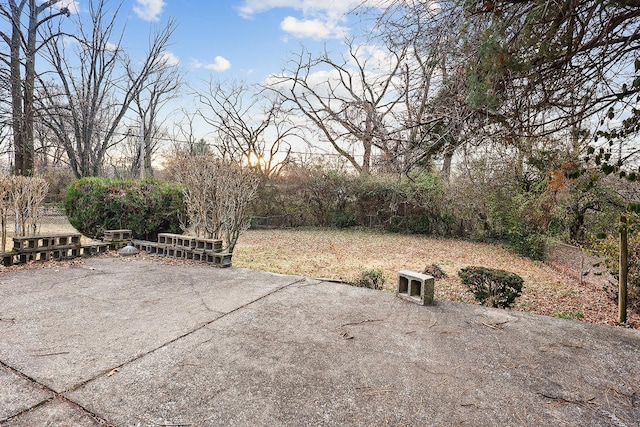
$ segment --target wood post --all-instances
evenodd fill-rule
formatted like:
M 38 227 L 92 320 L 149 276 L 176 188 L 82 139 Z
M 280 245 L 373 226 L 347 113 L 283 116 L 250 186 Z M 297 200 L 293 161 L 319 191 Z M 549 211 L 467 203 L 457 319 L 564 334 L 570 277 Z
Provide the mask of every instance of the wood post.
M 628 241 L 627 218 L 624 216 L 620 216 L 620 247 L 619 270 L 619 292 L 618 296 L 619 308 L 619 323 L 626 323 L 627 319 L 627 291 L 628 269 Z

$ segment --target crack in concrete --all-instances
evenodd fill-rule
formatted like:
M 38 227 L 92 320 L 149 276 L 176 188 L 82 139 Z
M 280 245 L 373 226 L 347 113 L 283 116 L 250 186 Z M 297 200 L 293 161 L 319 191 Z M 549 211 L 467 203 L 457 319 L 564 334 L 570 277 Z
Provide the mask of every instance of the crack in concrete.
M 234 309 L 222 314 L 183 334 L 162 344 L 161 345 L 146 352 L 139 354 L 115 367 L 109 368 L 101 372 L 97 375 L 73 386 L 69 387 L 61 392 L 57 392 L 50 387 L 16 369 L 0 360 L 0 365 L 5 367 L 14 373 L 51 394 L 51 397 L 47 398 L 16 414 L 12 415 L 8 418 L 0 421 L 5 422 L 16 419 L 24 414 L 48 403 L 53 401 L 57 398 L 76 408 L 91 418 L 99 424 L 108 427 L 115 425 L 109 422 L 85 408 L 76 402 L 65 396 L 65 394 L 75 391 L 96 380 L 138 360 L 197 332 L 225 317 L 243 309 L 280 291 L 305 281 L 307 279 L 302 278 L 279 287 L 257 298 Z
M 284 289 L 306 280 L 303 278 L 277 288 L 247 303 L 220 315 L 185 333 L 162 344 L 161 345 L 146 352 L 141 353 L 115 367 L 109 368 L 100 373 L 92 378 L 70 387 L 63 391 L 62 393 L 67 393 L 75 391 L 93 381 L 111 372 L 115 369 L 119 369 L 159 350 L 199 331 L 219 320 L 225 317 L 251 305 L 276 293 Z

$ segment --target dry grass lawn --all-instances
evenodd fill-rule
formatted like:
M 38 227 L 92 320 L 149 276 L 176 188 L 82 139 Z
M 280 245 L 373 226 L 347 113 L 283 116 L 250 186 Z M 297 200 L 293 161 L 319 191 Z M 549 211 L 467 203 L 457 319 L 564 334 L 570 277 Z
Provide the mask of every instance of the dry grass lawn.
M 427 265 L 438 264 L 449 277 L 436 282 L 436 299 L 443 299 L 474 303 L 473 296 L 458 280 L 457 271 L 466 266 L 474 265 L 502 269 L 517 273 L 525 280 L 523 294 L 517 301 L 516 310 L 527 311 L 539 314 L 570 318 L 596 323 L 614 323 L 617 319 L 617 305 L 599 289 L 592 285 L 579 283 L 574 279 L 562 274 L 543 263 L 517 256 L 500 246 L 461 240 L 432 238 L 423 236 L 394 234 L 369 230 L 299 229 L 284 230 L 249 230 L 242 235 L 234 252 L 233 262 L 234 266 L 302 276 L 353 281 L 363 269 L 381 269 L 386 277 L 386 289 L 391 290 L 395 288 L 396 272 L 400 270 L 410 270 L 422 272 Z M 640 328 L 640 316 L 632 315 L 630 324 Z

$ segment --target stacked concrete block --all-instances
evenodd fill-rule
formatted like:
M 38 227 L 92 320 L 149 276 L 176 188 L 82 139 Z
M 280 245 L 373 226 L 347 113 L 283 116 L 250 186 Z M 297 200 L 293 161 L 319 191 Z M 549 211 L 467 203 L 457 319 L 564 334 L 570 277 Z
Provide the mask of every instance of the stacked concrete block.
M 423 305 L 430 305 L 434 303 L 434 277 L 421 273 L 403 270 L 398 272 L 397 277 L 397 282 L 396 295 L 403 299 Z
M 10 265 L 16 263 L 20 264 L 35 261 L 40 261 L 57 260 L 74 258 L 80 255 L 81 246 L 80 242 L 81 234 L 55 234 L 56 235 L 21 236 L 13 238 L 14 246 L 10 259 L 5 255 L 2 262 L 6 265 Z
M 128 229 L 121 229 L 117 230 L 105 230 L 102 241 L 109 244 L 111 249 L 119 249 L 129 244 L 132 240 L 132 231 Z
M 14 245 L 12 252 L 2 254 L 2 261 L 3 265 L 8 266 L 35 261 L 64 260 L 80 257 L 91 256 L 97 255 L 115 249 L 132 236 L 130 230 L 108 230 L 104 234 L 108 237 L 106 242 L 81 245 L 81 233 L 28 236 L 19 236 L 13 238 Z
M 152 255 L 163 256 L 207 263 L 220 267 L 230 267 L 232 263 L 232 254 L 222 252 L 222 241 L 217 239 L 208 239 L 169 233 L 159 233 L 157 242 L 151 242 L 132 239 L 132 231 L 127 229 L 120 230 L 105 230 L 103 242 L 81 245 L 81 234 L 64 234 L 37 236 L 15 237 L 13 251 L 1 254 L 2 258 L 2 263 L 6 266 L 34 261 L 60 260 L 101 254 L 111 250 L 118 249 L 130 243 L 137 249 Z
M 169 233 L 158 233 L 158 242 L 153 242 L 133 240 L 133 245 L 138 249 L 152 255 L 162 256 L 199 262 L 205 262 L 220 267 L 230 267 L 232 264 L 232 254 L 222 252 L 222 240 L 216 239 L 209 239 L 192 236 Z

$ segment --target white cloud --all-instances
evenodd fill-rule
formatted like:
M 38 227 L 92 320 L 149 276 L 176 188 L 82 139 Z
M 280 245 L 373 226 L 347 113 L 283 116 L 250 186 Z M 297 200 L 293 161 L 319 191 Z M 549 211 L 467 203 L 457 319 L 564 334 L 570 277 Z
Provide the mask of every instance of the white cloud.
M 191 66 L 197 69 L 202 68 L 219 72 L 227 71 L 231 66 L 231 62 L 225 58 L 221 56 L 216 56 L 213 63 L 206 64 L 198 60 L 194 60 L 191 62 Z
M 252 18 L 256 15 L 275 8 L 285 8 L 300 12 L 302 16 L 298 17 L 289 16 L 282 21 L 280 27 L 286 32 L 296 37 L 329 38 L 342 38 L 349 29 L 339 24 L 345 23 L 347 14 L 359 6 L 371 2 L 378 6 L 390 0 L 342 0 L 338 1 L 316 0 L 244 0 L 243 4 L 238 8 L 239 14 L 246 18 Z
M 171 66 L 176 66 L 180 64 L 180 62 L 179 58 L 169 51 L 167 51 L 162 54 L 162 56 L 160 60 L 164 65 Z
M 338 1 L 316 0 L 245 0 L 243 4 L 239 9 L 240 15 L 247 18 L 252 17 L 257 14 L 276 8 L 288 8 L 301 11 L 306 15 L 313 15 L 319 13 L 332 16 L 342 16 L 356 6 L 361 4 L 363 0 L 344 0 Z
M 304 38 L 306 37 L 319 39 L 334 38 L 342 38 L 349 30 L 345 27 L 341 27 L 337 25 L 337 22 L 324 21 L 319 19 L 312 19 L 300 20 L 292 16 L 288 16 L 281 22 L 280 26 L 282 30 L 299 38 Z
M 213 63 L 205 65 L 205 68 L 219 72 L 222 72 L 227 70 L 231 67 L 231 63 L 225 58 L 221 56 L 216 56 Z
M 119 47 L 118 45 L 110 42 L 107 42 L 105 46 L 105 49 L 110 52 L 117 52 Z
M 165 5 L 167 4 L 162 0 L 136 0 L 136 3 L 133 8 L 134 11 L 138 17 L 146 21 L 158 21 Z

